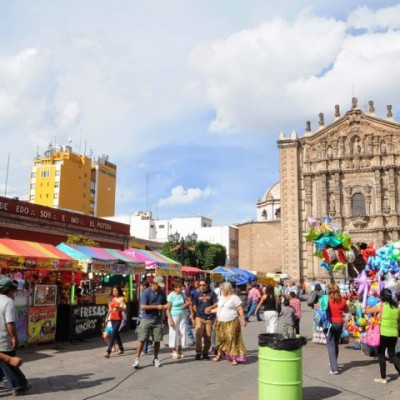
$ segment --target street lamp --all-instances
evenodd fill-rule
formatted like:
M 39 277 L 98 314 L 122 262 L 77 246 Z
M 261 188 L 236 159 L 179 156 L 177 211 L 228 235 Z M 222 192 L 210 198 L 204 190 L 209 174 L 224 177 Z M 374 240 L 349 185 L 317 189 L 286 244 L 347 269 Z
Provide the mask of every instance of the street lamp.
M 179 247 L 180 249 L 181 264 L 184 265 L 184 258 L 185 252 L 184 254 L 185 245 L 185 241 L 189 243 L 190 242 L 194 242 L 197 240 L 198 236 L 194 231 L 191 235 L 189 234 L 187 235 L 185 239 L 177 232 L 174 234 L 170 234 L 168 237 L 168 241 L 171 243 L 178 242 L 180 241 Z

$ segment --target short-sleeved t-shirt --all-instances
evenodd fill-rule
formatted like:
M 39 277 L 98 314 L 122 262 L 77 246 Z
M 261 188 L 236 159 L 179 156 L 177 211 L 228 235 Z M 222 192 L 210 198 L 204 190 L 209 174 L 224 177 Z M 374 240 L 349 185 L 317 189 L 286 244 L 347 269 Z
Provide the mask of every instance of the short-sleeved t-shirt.
M 218 302 L 217 297 L 214 291 L 210 290 L 208 290 L 208 291 L 204 293 L 205 292 L 200 291 L 196 293 L 193 299 L 193 304 L 196 308 L 196 317 L 198 317 L 207 320 L 214 319 L 215 315 L 214 313 L 208 314 L 205 313 L 205 309 L 210 306 Z
M 150 287 L 143 291 L 140 297 L 140 305 L 166 305 L 167 301 L 165 293 L 161 290 L 155 291 Z M 162 311 L 156 309 L 152 310 L 148 310 L 142 309 L 142 319 L 150 320 L 154 321 L 160 318 L 162 314 Z
M 398 337 L 398 322 L 399 318 L 400 310 L 399 308 L 391 307 L 389 303 L 384 303 L 383 307 L 381 320 L 380 325 L 381 325 L 380 332 L 381 335 L 389 337 Z
M 176 292 L 172 292 L 168 295 L 167 299 L 168 303 L 171 303 L 171 308 L 170 310 L 171 316 L 175 317 L 178 316 L 182 315 L 185 311 L 183 307 L 185 303 L 186 296 L 184 292 L 183 291 L 179 294 L 174 293 Z
M 242 301 L 237 295 L 233 295 L 226 297 L 221 295 L 221 296 L 218 302 L 217 319 L 222 322 L 228 322 L 234 320 L 238 315 L 237 307 L 242 305 Z
M 14 301 L 6 295 L 1 294 L 0 297 L 0 352 L 8 352 L 13 350 L 11 342 L 11 337 L 6 327 L 7 323 L 15 323 L 17 318 L 16 315 L 17 315 Z

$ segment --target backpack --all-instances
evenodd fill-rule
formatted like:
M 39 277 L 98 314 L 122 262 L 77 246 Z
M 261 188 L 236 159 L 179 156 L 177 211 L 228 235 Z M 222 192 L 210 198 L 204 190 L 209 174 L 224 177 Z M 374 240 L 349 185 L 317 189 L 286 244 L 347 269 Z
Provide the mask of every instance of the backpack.
M 323 310 L 319 307 L 315 310 L 314 315 L 314 322 L 317 327 L 321 327 L 323 330 L 327 329 L 329 330 L 331 326 L 331 323 L 328 310 Z
M 320 302 L 320 306 L 315 310 L 314 315 L 314 322 L 316 327 L 321 327 L 324 331 L 328 329 L 328 334 L 331 327 L 331 322 L 329 314 L 329 296 L 325 295 L 321 297 Z

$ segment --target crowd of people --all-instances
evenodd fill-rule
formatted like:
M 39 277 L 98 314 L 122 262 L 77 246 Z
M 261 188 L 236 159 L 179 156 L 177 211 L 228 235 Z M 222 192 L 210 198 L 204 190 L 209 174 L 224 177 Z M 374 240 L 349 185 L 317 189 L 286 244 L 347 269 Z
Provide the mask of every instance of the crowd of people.
M 225 281 L 216 287 L 212 288 L 207 280 L 201 279 L 190 284 L 179 279 L 175 279 L 172 283 L 172 291 L 166 296 L 164 277 L 156 276 L 150 284 L 146 281 L 142 282 L 142 290 L 140 298 L 140 323 L 137 331 L 138 341 L 133 367 L 139 369 L 142 355 L 147 354 L 147 350 L 143 351 L 147 343 L 152 343 L 154 350 L 153 366 L 158 367 L 162 364 L 158 356 L 163 336 L 164 323 L 167 321 L 169 332 L 168 346 L 171 350 L 172 359 L 177 360 L 185 357 L 184 348 L 195 346 L 195 360 L 211 360 L 218 362 L 224 359 L 229 361 L 233 365 L 237 365 L 246 361 L 246 350 L 243 340 L 241 329 L 246 327 L 252 316 L 256 316 L 258 322 L 263 320 L 260 315 L 262 308 L 267 333 L 276 333 L 278 318 L 282 318 L 285 334 L 292 337 L 300 333 L 301 305 L 297 286 L 289 285 L 290 291 L 283 285 L 267 285 L 262 288 L 254 281 L 250 286 L 245 300 L 237 295 L 231 283 Z

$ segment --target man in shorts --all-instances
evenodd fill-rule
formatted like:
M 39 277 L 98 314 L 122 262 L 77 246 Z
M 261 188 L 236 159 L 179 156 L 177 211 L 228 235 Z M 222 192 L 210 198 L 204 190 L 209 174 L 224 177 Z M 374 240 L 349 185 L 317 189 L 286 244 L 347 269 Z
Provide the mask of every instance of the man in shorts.
M 141 319 L 138 332 L 138 342 L 136 352 L 136 357 L 133 366 L 137 370 L 140 365 L 140 356 L 142 352 L 144 343 L 152 337 L 154 341 L 154 356 L 153 365 L 158 368 L 162 364 L 158 358 L 160 347 L 160 343 L 163 338 L 163 314 L 167 306 L 167 301 L 166 296 L 163 290 L 165 287 L 164 278 L 160 276 L 156 276 L 153 280 L 149 288 L 143 291 L 140 297 Z

